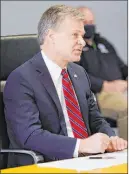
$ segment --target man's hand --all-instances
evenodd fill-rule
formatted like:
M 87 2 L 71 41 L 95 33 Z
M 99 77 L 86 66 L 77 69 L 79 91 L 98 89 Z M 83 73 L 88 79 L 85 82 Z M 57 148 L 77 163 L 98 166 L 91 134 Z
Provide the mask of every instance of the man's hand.
M 81 139 L 79 149 L 79 153 L 90 153 L 88 154 L 92 153 L 90 154 L 99 153 L 104 153 L 108 146 L 109 146 L 110 140 L 109 136 L 105 135 L 107 134 L 101 133 L 97 133 L 85 139 Z
M 112 137 L 114 136 L 110 137 L 110 142 L 106 150 L 108 152 L 113 152 L 123 150 L 127 148 L 127 141 L 123 139 L 116 136 Z
M 112 81 L 104 81 L 102 91 L 107 92 L 123 92 L 127 90 L 127 81 L 123 80 L 116 80 Z

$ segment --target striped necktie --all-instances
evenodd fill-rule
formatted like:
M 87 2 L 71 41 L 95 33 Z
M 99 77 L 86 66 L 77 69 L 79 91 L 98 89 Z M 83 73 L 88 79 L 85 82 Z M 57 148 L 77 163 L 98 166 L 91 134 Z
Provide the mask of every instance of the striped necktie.
M 86 124 L 85 126 L 83 119 L 78 102 L 74 91 L 73 88 L 71 81 L 67 72 L 66 69 L 63 69 L 61 73 L 62 75 L 62 82 L 63 90 L 66 106 L 67 111 L 69 118 L 69 119 L 73 132 L 75 138 L 84 138 L 88 137 L 88 133 L 86 128 Z

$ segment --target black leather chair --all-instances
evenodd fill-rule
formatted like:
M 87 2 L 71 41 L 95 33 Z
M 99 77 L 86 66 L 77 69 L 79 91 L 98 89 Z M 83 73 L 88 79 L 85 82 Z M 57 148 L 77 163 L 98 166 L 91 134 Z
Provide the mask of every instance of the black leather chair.
M 6 84 L 6 80 L 10 73 L 16 68 L 29 59 L 33 57 L 32 56 L 40 50 L 38 43 L 36 34 L 32 35 L 25 35 L 9 36 L 1 37 L 1 64 L 0 83 L 0 107 L 1 105 L 0 112 L 0 169 L 8 168 L 7 167 L 8 153 L 16 153 L 19 155 L 26 155 L 31 157 L 32 159 L 33 157 L 33 163 L 43 162 L 43 159 L 42 155 L 37 155 L 37 153 L 32 151 L 20 149 L 9 149 L 9 139 L 8 137 L 6 124 L 4 112 L 3 93 L 5 82 Z

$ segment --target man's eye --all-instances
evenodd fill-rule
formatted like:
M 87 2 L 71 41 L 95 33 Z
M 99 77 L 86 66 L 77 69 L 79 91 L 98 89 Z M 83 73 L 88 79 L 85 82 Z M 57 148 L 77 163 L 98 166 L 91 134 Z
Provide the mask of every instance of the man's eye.
M 76 33 L 73 34 L 74 37 L 78 37 L 78 34 Z

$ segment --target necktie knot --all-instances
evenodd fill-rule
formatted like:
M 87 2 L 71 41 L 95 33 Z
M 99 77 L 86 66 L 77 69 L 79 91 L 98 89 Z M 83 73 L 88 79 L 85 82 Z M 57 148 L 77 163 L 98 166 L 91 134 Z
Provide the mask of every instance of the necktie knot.
M 61 74 L 63 77 L 64 78 L 68 78 L 68 74 L 66 69 L 64 69 L 66 68 L 62 69 Z
M 62 69 L 61 73 L 63 76 L 66 72 L 67 74 L 65 67 L 64 69 Z

